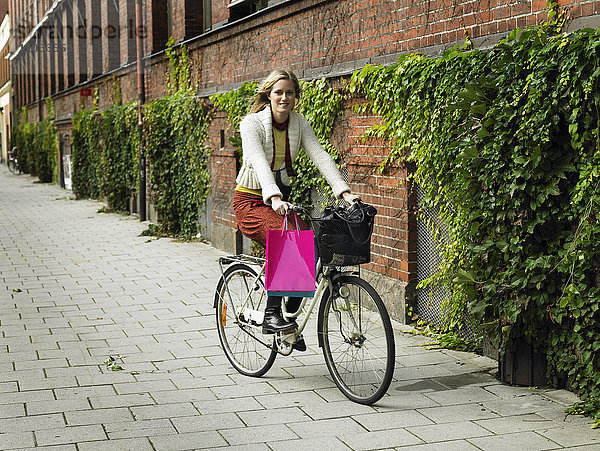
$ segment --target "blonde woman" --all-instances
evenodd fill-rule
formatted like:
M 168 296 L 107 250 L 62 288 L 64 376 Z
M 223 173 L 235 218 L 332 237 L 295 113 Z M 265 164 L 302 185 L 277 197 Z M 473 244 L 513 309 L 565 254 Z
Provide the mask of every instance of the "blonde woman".
M 262 82 L 251 102 L 250 112 L 242 121 L 240 127 L 243 152 L 243 162 L 237 178 L 233 205 L 238 227 L 245 236 L 265 246 L 267 230 L 281 228 L 284 216 L 289 207 L 290 180 L 295 174 L 293 163 L 301 146 L 330 185 L 335 196 L 351 203 L 359 197 L 352 193 L 332 158 L 321 146 L 311 126 L 303 116 L 293 110 L 302 93 L 296 75 L 288 70 L 276 69 Z M 273 333 L 295 329 L 298 325 L 283 318 L 281 311 L 281 297 L 268 296 L 263 325 L 263 333 Z M 285 306 L 290 311 L 297 311 L 302 298 L 290 298 Z M 303 340 L 293 345 L 296 350 L 306 350 Z M 300 220 L 300 229 L 307 229 L 306 224 Z

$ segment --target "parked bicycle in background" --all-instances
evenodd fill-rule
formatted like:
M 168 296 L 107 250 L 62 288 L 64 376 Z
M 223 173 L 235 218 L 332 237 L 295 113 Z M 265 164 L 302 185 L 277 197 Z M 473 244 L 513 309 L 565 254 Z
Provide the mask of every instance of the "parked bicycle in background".
M 10 171 L 14 174 L 18 173 L 21 174 L 21 168 L 20 168 L 17 156 L 17 149 L 18 148 L 14 147 L 9 151 L 7 162 L 8 167 Z

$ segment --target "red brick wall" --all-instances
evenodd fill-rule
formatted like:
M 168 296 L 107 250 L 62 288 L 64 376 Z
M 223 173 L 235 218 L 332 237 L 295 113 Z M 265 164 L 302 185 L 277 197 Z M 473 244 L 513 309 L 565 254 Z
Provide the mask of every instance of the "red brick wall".
M 306 0 L 291 3 L 284 8 L 274 9 L 215 33 L 190 46 L 203 54 L 203 65 L 198 68 L 204 89 L 233 85 L 263 76 L 274 66 L 288 66 L 304 74 L 348 72 L 371 61 L 377 63 L 389 55 L 388 61 L 400 52 L 415 51 L 463 42 L 467 33 L 473 39 L 539 23 L 546 18 L 546 2 L 514 0 L 464 1 L 458 2 L 449 0 L 434 2 L 427 0 L 391 2 L 387 0 L 353 1 Z M 598 7 L 600 2 L 579 1 L 571 13 L 572 18 Z M 213 4 L 214 18 L 224 16 L 223 5 Z

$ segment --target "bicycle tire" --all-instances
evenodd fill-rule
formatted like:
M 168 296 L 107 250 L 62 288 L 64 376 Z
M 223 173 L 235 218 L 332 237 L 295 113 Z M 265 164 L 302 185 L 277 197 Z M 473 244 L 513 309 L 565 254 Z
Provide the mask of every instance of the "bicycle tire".
M 392 380 L 395 363 L 395 346 L 393 332 L 388 312 L 376 290 L 364 280 L 356 276 L 341 276 L 334 281 L 333 287 L 334 291 L 333 296 L 326 292 L 319 313 L 320 332 L 322 339 L 322 348 L 326 364 L 335 384 L 348 399 L 360 404 L 370 405 L 380 400 L 386 393 Z
M 11 173 L 15 174 L 17 171 L 17 167 L 14 159 L 10 158 L 9 158 L 7 162 L 8 168 L 9 169 Z
M 266 293 L 263 282 L 260 278 L 255 284 L 256 272 L 250 266 L 243 264 L 236 264 L 227 268 L 217 285 L 215 295 L 216 317 L 218 333 L 222 348 L 228 360 L 239 373 L 253 377 L 259 377 L 265 374 L 272 366 L 277 355 L 275 348 L 275 338 L 271 335 L 262 334 L 259 328 L 249 326 L 247 321 L 243 317 L 244 308 L 250 308 L 256 311 L 263 311 L 266 303 Z M 249 289 L 253 292 L 245 303 Z M 232 309 L 230 303 L 234 304 Z M 233 315 L 234 310 L 237 317 Z

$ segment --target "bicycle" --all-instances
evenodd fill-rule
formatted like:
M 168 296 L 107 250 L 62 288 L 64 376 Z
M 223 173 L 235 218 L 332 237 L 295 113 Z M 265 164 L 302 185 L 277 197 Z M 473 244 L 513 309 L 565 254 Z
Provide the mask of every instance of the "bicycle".
M 13 147 L 11 151 L 9 151 L 7 162 L 8 167 L 11 173 L 15 174 L 18 171 L 19 174 L 21 174 L 21 170 L 16 153 L 17 148 Z
M 217 285 L 214 302 L 219 338 L 226 357 L 237 371 L 247 376 L 261 377 L 271 368 L 278 354 L 286 356 L 291 354 L 295 342 L 300 338 L 317 304 L 319 305 L 317 324 L 318 344 L 322 350 L 327 368 L 335 384 L 347 398 L 357 403 L 369 405 L 379 401 L 387 392 L 393 376 L 395 361 L 395 346 L 393 332 L 388 313 L 377 291 L 356 272 L 322 264 L 319 257 L 316 269 L 317 278 L 315 294 L 296 330 L 274 334 L 262 334 L 262 322 L 267 295 L 264 285 L 265 259 L 246 255 L 231 255 L 219 259 L 222 276 Z M 290 320 L 299 318 L 308 300 L 304 297 L 297 312 L 288 312 L 282 299 L 282 314 Z

